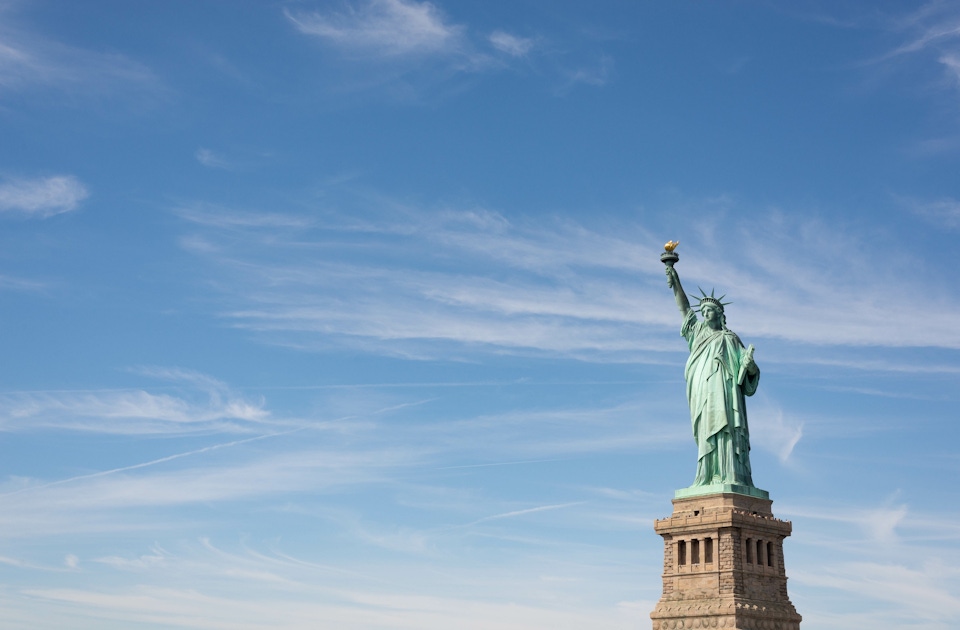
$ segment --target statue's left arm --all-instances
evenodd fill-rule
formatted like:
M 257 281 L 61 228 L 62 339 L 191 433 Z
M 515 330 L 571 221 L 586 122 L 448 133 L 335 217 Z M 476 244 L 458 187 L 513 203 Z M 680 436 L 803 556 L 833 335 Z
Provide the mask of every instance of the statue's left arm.
M 755 393 L 759 383 L 759 369 L 754 359 L 754 347 L 752 344 L 742 350 L 738 379 L 738 383 L 741 387 L 745 395 L 750 396 Z

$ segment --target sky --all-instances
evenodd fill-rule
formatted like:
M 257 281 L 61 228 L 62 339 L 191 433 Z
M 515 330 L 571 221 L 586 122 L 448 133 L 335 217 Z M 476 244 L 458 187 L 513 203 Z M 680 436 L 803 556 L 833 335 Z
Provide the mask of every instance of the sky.
M 680 240 L 678 270 L 687 290 L 725 293 L 727 325 L 755 348 L 761 386 L 749 402 L 754 483 L 771 493 L 774 514 L 794 524 L 784 549 L 790 596 L 809 630 L 948 630 L 960 626 L 960 326 L 960 248 L 960 6 L 951 2 L 746 1 L 707 2 L 419 0 L 173 0 L 165 2 L 0 0 L 0 627 L 7 629 L 642 629 L 660 596 L 663 544 L 652 523 L 671 514 L 673 492 L 692 483 L 697 462 L 682 378 L 687 349 L 659 255 L 666 240 Z

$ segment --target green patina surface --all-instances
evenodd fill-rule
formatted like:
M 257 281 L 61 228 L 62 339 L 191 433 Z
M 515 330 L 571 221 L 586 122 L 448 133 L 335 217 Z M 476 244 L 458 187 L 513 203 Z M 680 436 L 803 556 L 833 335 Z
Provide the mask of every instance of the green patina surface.
M 681 489 L 675 491 L 675 498 L 686 498 L 698 496 L 714 494 L 731 493 L 745 495 L 763 499 L 769 499 L 769 493 L 765 490 L 754 487 L 735 484 L 710 484 L 712 485 L 691 486 L 687 488 Z
M 673 289 L 682 317 L 681 334 L 687 342 L 690 352 L 684 372 L 693 433 L 698 449 L 696 476 L 692 487 L 677 491 L 677 496 L 693 496 L 718 492 L 731 492 L 766 498 L 767 492 L 754 488 L 749 456 L 750 446 L 745 398 L 754 394 L 758 388 L 760 372 L 753 358 L 754 346 L 745 347 L 737 335 L 727 328 L 722 299 L 701 292 L 699 299 L 700 319 L 691 306 L 674 266 L 678 259 L 674 252 L 672 259 L 664 259 L 669 286 Z

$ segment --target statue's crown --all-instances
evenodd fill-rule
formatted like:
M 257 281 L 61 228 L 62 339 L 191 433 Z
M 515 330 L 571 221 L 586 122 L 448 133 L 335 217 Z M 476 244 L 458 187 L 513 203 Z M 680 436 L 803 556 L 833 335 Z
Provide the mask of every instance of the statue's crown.
M 698 309 L 702 311 L 702 309 L 705 304 L 709 304 L 719 309 L 723 314 L 724 310 L 724 306 L 730 304 L 729 302 L 724 303 L 722 300 L 725 296 L 724 294 L 718 298 L 714 295 L 715 291 L 712 289 L 709 296 L 698 286 L 701 296 L 691 295 L 690 297 L 698 301 Z

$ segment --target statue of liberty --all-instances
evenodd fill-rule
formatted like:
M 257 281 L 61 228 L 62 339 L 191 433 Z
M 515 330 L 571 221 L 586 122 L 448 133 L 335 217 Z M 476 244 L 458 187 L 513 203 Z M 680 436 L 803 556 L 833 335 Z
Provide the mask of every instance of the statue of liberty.
M 694 486 L 730 484 L 753 488 L 749 453 L 750 449 L 745 397 L 755 394 L 759 381 L 759 370 L 753 358 L 754 346 L 745 348 L 738 336 L 726 327 L 723 297 L 717 298 L 702 291 L 698 299 L 702 322 L 698 319 L 683 289 L 673 264 L 678 258 L 674 252 L 675 243 L 670 243 L 661 259 L 665 262 L 668 287 L 673 289 L 676 301 L 683 318 L 681 334 L 687 341 L 690 353 L 685 369 L 686 388 L 694 438 L 698 447 L 698 462 Z

